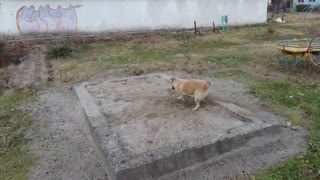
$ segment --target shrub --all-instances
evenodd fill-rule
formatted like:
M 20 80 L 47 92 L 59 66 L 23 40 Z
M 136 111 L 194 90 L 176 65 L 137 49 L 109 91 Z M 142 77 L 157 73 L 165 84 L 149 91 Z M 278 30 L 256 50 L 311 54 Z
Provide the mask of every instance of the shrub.
M 64 58 L 68 56 L 70 56 L 70 55 L 74 50 L 71 46 L 67 44 L 62 44 L 64 45 L 56 45 L 49 47 L 49 48 L 46 53 L 47 58 L 57 58 L 61 57 Z
M 4 42 L 0 41 L 0 68 L 3 67 L 4 67 L 12 63 L 16 64 L 20 63 L 19 59 L 16 55 L 9 53 L 7 49 L 5 48 L 6 44 Z
M 275 30 L 273 26 L 269 26 L 268 29 L 268 33 L 272 34 L 275 33 Z
M 311 5 L 306 4 L 300 4 L 296 6 L 296 10 L 297 12 L 301 12 L 307 7 Z

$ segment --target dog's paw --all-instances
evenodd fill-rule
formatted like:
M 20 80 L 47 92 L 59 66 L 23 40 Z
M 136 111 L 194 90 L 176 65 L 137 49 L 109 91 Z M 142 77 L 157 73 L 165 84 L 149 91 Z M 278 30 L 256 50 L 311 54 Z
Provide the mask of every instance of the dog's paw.
M 179 98 L 177 99 L 180 100 L 184 102 L 185 102 L 185 99 Z
M 183 101 L 184 103 L 185 100 L 183 96 L 180 96 L 176 99 Z

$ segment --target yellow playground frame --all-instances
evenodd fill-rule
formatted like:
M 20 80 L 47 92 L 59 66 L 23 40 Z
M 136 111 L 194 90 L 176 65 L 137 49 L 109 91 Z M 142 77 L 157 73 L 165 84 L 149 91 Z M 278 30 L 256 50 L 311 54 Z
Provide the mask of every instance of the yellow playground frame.
M 293 66 L 296 66 L 302 59 L 305 55 L 308 55 L 311 62 L 316 66 L 320 67 L 320 32 L 313 37 L 311 38 L 298 39 L 284 40 L 282 40 L 275 43 L 278 45 L 277 49 L 280 50 L 285 66 L 288 68 L 288 65 L 287 56 L 291 56 L 294 62 Z

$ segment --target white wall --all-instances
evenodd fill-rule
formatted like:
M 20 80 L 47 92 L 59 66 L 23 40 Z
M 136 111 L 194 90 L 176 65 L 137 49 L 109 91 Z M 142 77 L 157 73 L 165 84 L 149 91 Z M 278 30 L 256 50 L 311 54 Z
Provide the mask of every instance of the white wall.
M 194 19 L 197 21 L 198 26 L 211 26 L 213 20 L 217 25 L 220 24 L 220 19 L 222 15 L 228 15 L 230 24 L 239 24 L 258 23 L 265 22 L 267 15 L 267 4 L 268 0 L 68 0 L 46 0 L 41 1 L 37 0 L 12 0 L 8 1 L 4 0 L 0 0 L 0 32 L 8 34 L 26 34 L 31 32 L 38 33 L 42 33 L 58 31 L 71 32 L 88 32 L 128 30 L 174 28 L 192 28 Z M 32 5 L 35 10 L 29 9 Z

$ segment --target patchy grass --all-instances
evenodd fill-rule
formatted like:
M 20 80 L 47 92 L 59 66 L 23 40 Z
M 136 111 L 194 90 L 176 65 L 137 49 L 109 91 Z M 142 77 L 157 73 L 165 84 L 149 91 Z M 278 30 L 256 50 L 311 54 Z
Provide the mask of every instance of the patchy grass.
M 175 54 L 176 53 L 166 49 L 152 48 L 151 48 L 147 46 L 141 46 L 143 47 L 139 47 L 131 54 L 132 58 L 143 61 L 160 61 L 158 60 L 166 61 L 171 60 L 174 58 Z
M 248 60 L 249 59 L 245 56 L 241 55 L 237 56 L 230 55 L 226 55 L 224 56 L 207 56 L 203 58 L 204 61 L 209 63 L 213 63 L 218 65 L 222 65 L 228 67 L 240 64 L 246 63 Z
M 27 91 L 6 91 L 0 98 L 0 159 L 0 179 L 26 179 L 26 176 L 30 168 L 33 164 L 35 159 L 31 152 L 29 152 L 27 147 L 29 142 L 24 138 L 24 134 L 29 127 L 30 127 L 31 121 L 29 118 L 27 113 L 19 110 L 15 109 L 18 104 L 32 100 L 32 96 L 31 92 Z
M 149 73 L 153 72 L 168 71 L 174 69 L 174 65 L 172 63 L 157 61 L 153 61 L 153 62 L 141 64 L 137 64 L 129 65 L 128 68 L 124 68 L 126 69 L 122 72 L 125 73 L 127 75 L 140 75 Z
M 231 79 L 240 83 L 249 84 L 260 80 L 262 79 L 256 76 L 246 72 L 239 69 L 235 69 L 231 68 L 232 69 L 225 69 L 224 71 L 220 71 L 215 73 L 208 73 L 208 76 L 212 77 L 217 78 Z
M 93 59 L 95 60 L 102 61 L 109 64 L 119 65 L 120 64 L 128 64 L 141 62 L 160 61 L 166 61 L 174 59 L 174 57 L 176 53 L 166 49 L 157 48 L 145 46 L 139 46 L 133 48 L 132 52 L 130 52 L 124 55 L 110 55 L 105 57 L 97 58 Z
M 268 102 L 273 106 L 280 107 L 293 108 L 298 111 L 303 112 L 300 116 L 304 123 L 308 125 L 312 128 L 315 126 L 319 126 L 320 122 L 320 113 L 318 109 L 320 101 L 320 89 L 318 85 L 320 81 L 312 86 L 305 85 L 288 81 L 266 81 L 263 83 L 257 83 L 250 86 L 250 92 L 258 97 L 262 100 Z M 320 144 L 320 138 L 319 141 Z
M 231 46 L 235 46 L 239 44 L 234 42 L 223 40 L 225 41 L 217 40 L 206 40 L 201 38 L 197 38 L 192 41 L 191 42 L 188 49 L 186 49 L 190 52 L 195 53 L 209 53 L 214 51 L 218 49 L 222 49 L 227 48 Z
M 267 171 L 257 174 L 257 177 L 264 179 L 318 179 L 320 176 L 319 169 L 320 171 L 320 114 L 319 110 L 320 96 L 320 88 L 316 85 L 312 87 L 308 87 L 301 84 L 288 81 L 268 81 L 261 83 L 257 83 L 250 86 L 250 92 L 258 97 L 262 100 L 269 103 L 273 108 L 281 113 L 289 119 L 295 124 L 301 125 L 305 125 L 310 129 L 309 140 L 310 147 L 308 151 L 290 160 L 283 162 L 276 166 L 269 168 Z
M 52 66 L 54 70 L 54 84 L 62 84 L 67 83 L 76 82 L 84 80 L 88 80 L 89 78 L 102 71 L 109 68 L 109 64 L 107 63 L 102 62 L 102 60 L 93 60 L 83 61 L 75 59 L 70 59 L 66 61 L 62 59 L 59 59 L 51 61 Z

